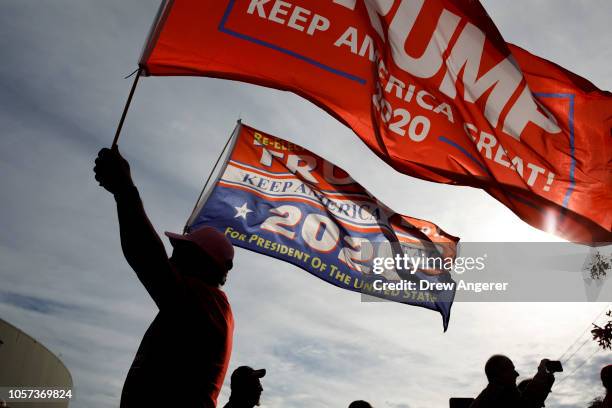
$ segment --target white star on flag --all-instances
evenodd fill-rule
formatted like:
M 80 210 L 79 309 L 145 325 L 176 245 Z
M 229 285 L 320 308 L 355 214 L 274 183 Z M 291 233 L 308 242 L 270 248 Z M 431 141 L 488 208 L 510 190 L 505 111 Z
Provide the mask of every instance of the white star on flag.
M 246 217 L 248 213 L 253 212 L 252 210 L 248 208 L 246 201 L 242 206 L 238 207 L 234 207 L 236 210 L 237 211 L 235 216 L 234 218 L 242 217 L 242 218 L 246 220 Z

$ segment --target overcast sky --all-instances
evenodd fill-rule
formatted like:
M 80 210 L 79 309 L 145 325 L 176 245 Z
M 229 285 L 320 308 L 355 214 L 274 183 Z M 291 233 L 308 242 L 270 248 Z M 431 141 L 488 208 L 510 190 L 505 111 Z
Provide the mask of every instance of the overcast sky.
M 143 334 L 156 313 L 155 306 L 121 255 L 113 197 L 97 186 L 91 170 L 97 150 L 109 145 L 131 82 L 122 78 L 135 69 L 140 50 L 158 5 L 158 0 L 0 0 L 0 185 L 2 189 L 2 213 L 0 217 L 0 317 L 28 332 L 61 357 L 74 376 L 76 398 L 71 407 L 98 408 L 117 406 L 124 378 Z M 353 399 L 368 399 L 375 407 L 414 408 L 447 407 L 450 396 L 474 396 L 486 385 L 482 367 L 489 355 L 502 352 L 510 356 L 523 376 L 532 375 L 541 357 L 558 358 L 604 307 L 605 303 L 537 304 L 455 304 L 448 333 L 442 333 L 440 317 L 431 311 L 397 304 L 361 303 L 359 295 L 335 288 L 291 265 L 239 249 L 226 289 L 236 318 L 235 341 L 230 370 L 242 364 L 268 368 L 262 400 L 263 407 L 345 407 Z M 158 231 L 180 231 L 214 161 L 239 116 L 245 123 L 301 144 L 346 169 L 359 182 L 396 211 L 435 222 L 464 241 L 552 241 L 559 239 L 530 227 L 480 190 L 424 182 L 396 173 L 369 152 L 352 132 L 312 105 L 294 95 L 235 82 L 201 78 L 145 78 L 141 81 L 119 145 L 130 162 L 147 210 Z M 488 0 L 483 3 L 505 38 L 590 80 L 603 89 L 612 89 L 611 2 L 607 0 Z M 565 367 L 570 372 L 592 356 L 576 374 L 555 388 L 549 407 L 580 407 L 603 391 L 597 378 L 600 368 L 612 359 L 589 341 Z M 220 402 L 224 403 L 228 393 L 225 387 Z

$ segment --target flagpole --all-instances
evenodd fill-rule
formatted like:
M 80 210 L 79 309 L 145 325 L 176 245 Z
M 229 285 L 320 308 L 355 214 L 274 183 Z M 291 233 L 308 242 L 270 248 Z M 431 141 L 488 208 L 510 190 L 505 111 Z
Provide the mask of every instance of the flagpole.
M 116 148 L 118 140 L 128 111 L 138 82 L 142 73 L 142 68 L 139 67 L 133 83 L 127 100 L 121 117 L 112 143 L 111 148 Z
M 227 149 L 231 142 L 237 134 L 241 126 L 241 120 L 239 119 L 236 126 L 234 130 L 230 135 L 226 142 L 215 163 L 209 174 L 192 210 L 191 214 L 186 223 L 183 230 L 184 234 L 188 232 L 190 222 L 191 222 L 200 204 L 205 191 L 212 177 Z

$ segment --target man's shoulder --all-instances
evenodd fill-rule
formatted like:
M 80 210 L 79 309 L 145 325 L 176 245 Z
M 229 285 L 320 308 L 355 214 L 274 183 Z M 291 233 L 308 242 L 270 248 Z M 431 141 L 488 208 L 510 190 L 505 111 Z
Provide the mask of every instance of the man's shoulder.
M 503 393 L 503 388 L 492 384 L 488 384 L 481 392 L 478 397 L 480 397 L 486 398 L 493 397 L 504 394 Z
M 229 301 L 224 291 L 218 287 L 209 284 L 196 277 L 189 276 L 185 278 L 185 283 L 188 290 L 194 295 L 200 299 L 204 301 L 218 302 L 221 304 L 227 304 L 229 307 Z
M 196 318 L 199 316 L 228 316 L 233 320 L 231 307 L 226 294 L 220 288 L 209 285 L 197 278 L 188 276 L 182 279 L 181 288 L 173 302 L 167 304 L 167 306 L 164 310 L 165 314 L 170 315 L 172 314 L 187 318 Z
M 192 298 L 190 302 L 194 302 L 195 309 L 192 310 L 208 316 L 217 317 L 221 317 L 229 323 L 227 324 L 233 324 L 233 313 L 227 296 L 224 291 L 217 287 L 212 286 L 195 278 L 191 278 L 187 283 L 188 289 L 187 287 L 188 296 Z
M 513 396 L 507 390 L 502 387 L 497 386 L 490 384 L 481 391 L 481 392 L 476 398 L 474 402 L 470 406 L 470 408 L 502 408 L 507 406 L 511 406 Z

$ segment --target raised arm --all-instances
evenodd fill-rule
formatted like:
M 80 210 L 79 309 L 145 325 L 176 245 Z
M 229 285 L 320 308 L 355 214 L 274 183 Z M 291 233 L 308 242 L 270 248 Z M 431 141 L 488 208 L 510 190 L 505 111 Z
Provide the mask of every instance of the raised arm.
M 99 152 L 94 170 L 96 179 L 103 187 L 114 195 L 117 205 L 122 249 L 126 259 L 160 309 L 164 303 L 173 302 L 178 284 L 178 277 L 170 265 L 163 243 L 153 227 L 146 214 L 138 192 L 132 180 L 128 163 L 120 154 L 117 148 L 103 149 Z
M 543 407 L 546 399 L 551 391 L 555 378 L 553 374 L 548 372 L 546 365 L 549 360 L 543 359 L 540 364 L 537 372 L 522 395 L 523 408 L 538 408 Z

